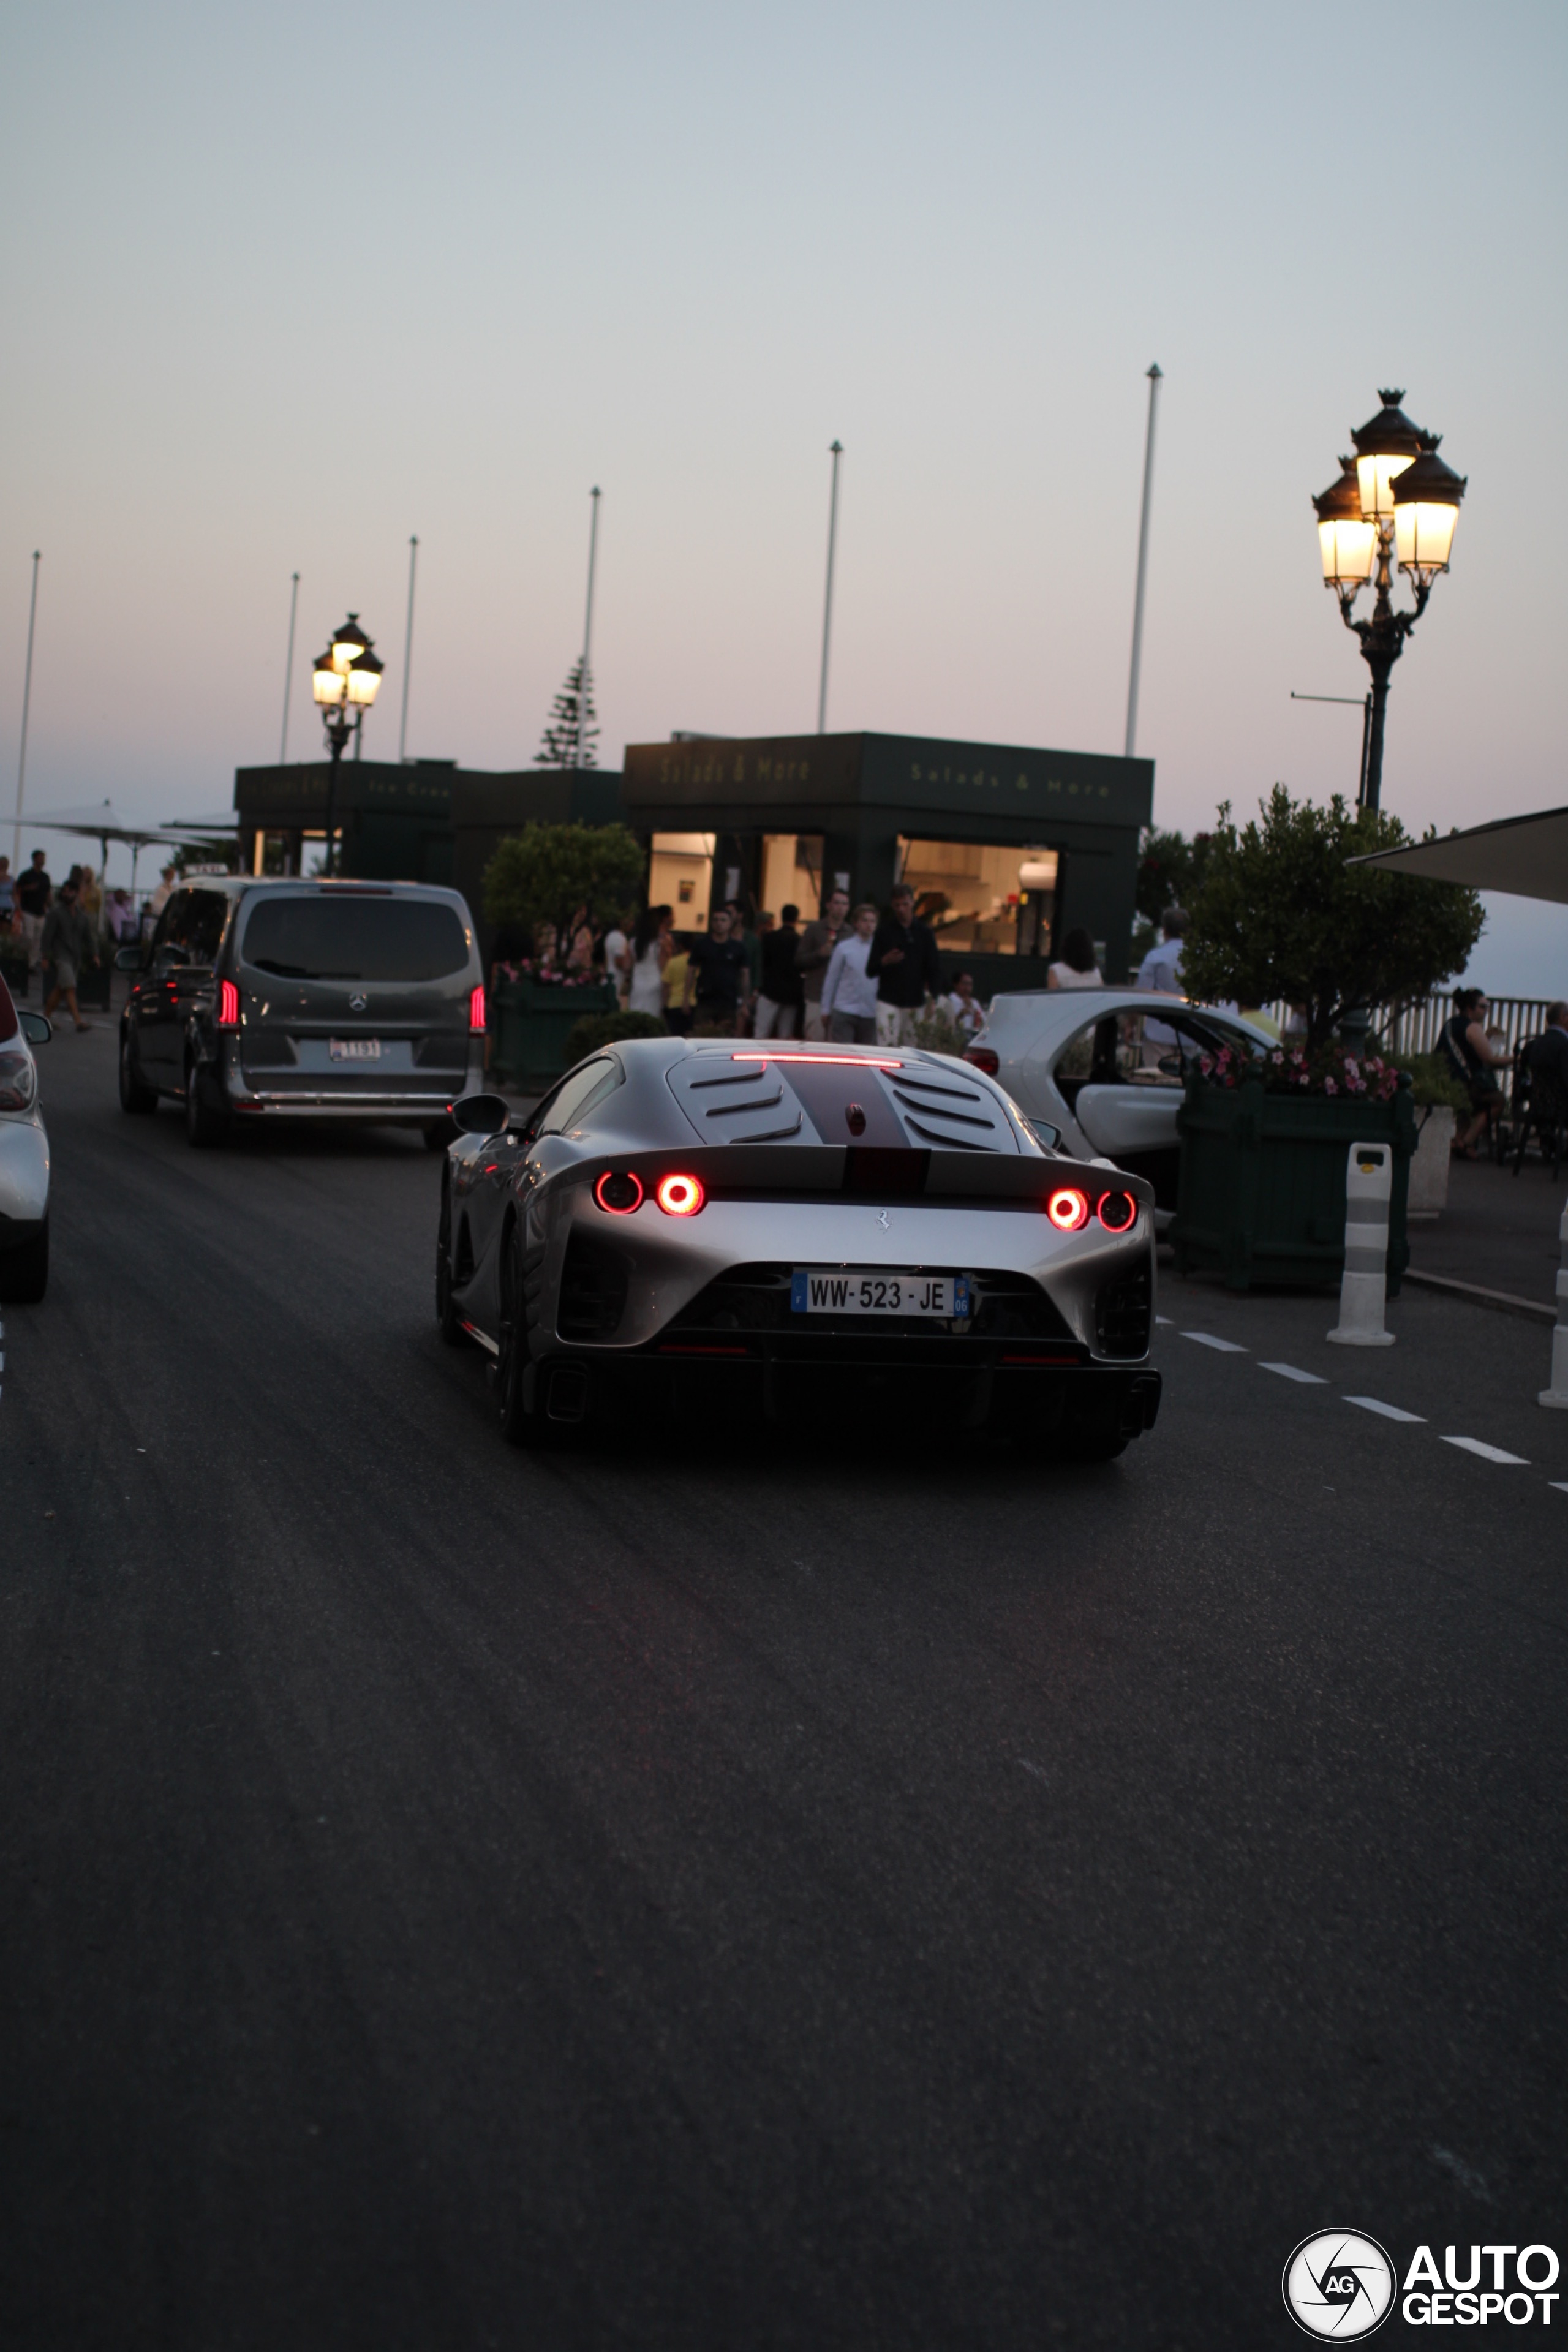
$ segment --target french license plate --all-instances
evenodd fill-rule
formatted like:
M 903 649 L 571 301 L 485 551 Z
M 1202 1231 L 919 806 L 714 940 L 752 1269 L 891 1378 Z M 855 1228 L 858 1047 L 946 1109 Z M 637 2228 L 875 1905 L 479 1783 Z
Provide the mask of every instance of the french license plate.
M 329 1040 L 330 1060 L 334 1063 L 379 1060 L 382 1054 L 382 1041 L 377 1038 L 333 1039 Z
M 792 1279 L 792 1308 L 795 1313 L 967 1318 L 971 1312 L 969 1280 L 963 1276 L 937 1276 L 910 1272 L 849 1268 L 829 1269 L 795 1268 Z

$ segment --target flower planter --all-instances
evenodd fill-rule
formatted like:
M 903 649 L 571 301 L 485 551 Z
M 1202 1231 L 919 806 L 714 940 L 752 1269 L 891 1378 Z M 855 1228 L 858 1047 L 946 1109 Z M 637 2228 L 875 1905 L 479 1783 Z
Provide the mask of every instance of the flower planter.
M 490 1076 L 525 1093 L 538 1093 L 552 1084 L 566 1067 L 565 1042 L 575 1023 L 586 1014 L 615 1013 L 618 1005 L 613 986 L 548 984 L 523 978 L 504 983 L 494 995 L 494 1024 Z
M 1177 1213 L 1172 1231 L 1178 1271 L 1220 1271 L 1228 1287 L 1244 1292 L 1256 1283 L 1300 1287 L 1335 1285 L 1342 1276 L 1348 1151 L 1352 1141 L 1385 1142 L 1394 1152 L 1387 1294 L 1396 1296 L 1409 1256 L 1405 1230 L 1408 1177 L 1416 1145 L 1415 1121 L 1407 1086 L 1382 1103 L 1360 1097 L 1267 1092 L 1259 1082 L 1226 1089 L 1193 1076 L 1177 1118 L 1182 1145 Z
M 1447 1207 L 1452 1146 L 1457 1126 L 1456 1114 L 1450 1107 L 1438 1105 L 1416 1111 L 1417 1148 L 1409 1168 L 1407 1213 L 1410 1218 L 1434 1219 Z

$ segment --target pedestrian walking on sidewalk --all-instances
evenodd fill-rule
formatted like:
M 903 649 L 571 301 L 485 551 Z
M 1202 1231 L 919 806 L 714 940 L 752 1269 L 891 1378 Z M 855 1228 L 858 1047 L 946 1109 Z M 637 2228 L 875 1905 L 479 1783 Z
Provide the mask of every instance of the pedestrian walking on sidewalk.
M 40 948 L 44 961 L 51 967 L 53 984 L 43 1009 L 47 1016 L 54 1013 L 63 995 L 79 1033 L 89 1027 L 81 1015 L 77 994 L 80 970 L 98 961 L 92 929 L 79 905 L 77 885 L 68 880 L 44 920 Z
M 915 916 L 912 890 L 900 884 L 891 894 L 889 911 L 876 927 L 867 967 L 868 976 L 877 983 L 879 1041 L 888 1046 L 914 1043 L 914 1024 L 924 1012 L 927 999 L 942 992 L 940 959 L 932 929 Z
M 855 908 L 850 934 L 834 949 L 823 986 L 822 1011 L 832 1043 L 873 1045 L 878 1043 L 878 982 L 868 976 L 868 968 L 878 922 L 878 908 L 868 901 Z

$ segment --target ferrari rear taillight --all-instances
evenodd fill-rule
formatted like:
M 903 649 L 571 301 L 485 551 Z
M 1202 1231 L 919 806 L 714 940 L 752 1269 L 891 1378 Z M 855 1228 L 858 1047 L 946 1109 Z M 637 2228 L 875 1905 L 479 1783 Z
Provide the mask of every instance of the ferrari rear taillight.
M 237 983 L 230 980 L 226 979 L 219 982 L 216 1024 L 220 1030 L 237 1029 L 240 1024 L 241 1015 L 240 994 Z
M 1046 1206 L 1048 1218 L 1059 1231 L 1069 1233 L 1080 1230 L 1088 1222 L 1089 1211 L 1087 1196 L 1079 1189 L 1068 1187 L 1056 1190 L 1048 1197 Z
M 594 1185 L 594 1197 L 601 1209 L 611 1214 L 630 1214 L 640 1206 L 645 1196 L 642 1183 L 634 1172 L 605 1171 Z
M 667 1214 L 680 1217 L 694 1215 L 702 1210 L 706 1198 L 705 1188 L 696 1175 L 685 1173 L 670 1173 L 662 1178 L 656 1188 L 656 1199 L 660 1209 Z
M 965 1049 L 963 1059 L 984 1074 L 994 1077 L 998 1075 L 1000 1066 L 999 1057 L 994 1050 L 982 1045 L 973 1045 Z
M 487 1027 L 485 987 L 481 984 L 474 987 L 470 994 L 469 1024 L 470 1033 L 483 1033 Z
M 1107 1232 L 1117 1234 L 1129 1232 L 1137 1220 L 1138 1204 L 1134 1196 L 1124 1191 L 1106 1192 L 1100 1200 L 1097 1210 L 1099 1220 Z

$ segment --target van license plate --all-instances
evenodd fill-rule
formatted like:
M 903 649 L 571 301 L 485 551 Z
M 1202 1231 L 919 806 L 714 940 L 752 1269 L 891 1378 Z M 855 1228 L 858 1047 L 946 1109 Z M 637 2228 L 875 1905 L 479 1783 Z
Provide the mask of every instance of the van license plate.
M 924 1317 L 934 1318 L 967 1318 L 971 1312 L 969 1280 L 963 1276 L 934 1276 L 918 1273 L 874 1268 L 794 1269 L 792 1282 L 792 1311 L 811 1314 Z
M 382 1056 L 382 1042 L 377 1038 L 333 1039 L 329 1042 L 330 1059 L 335 1063 L 359 1061 L 376 1061 Z

